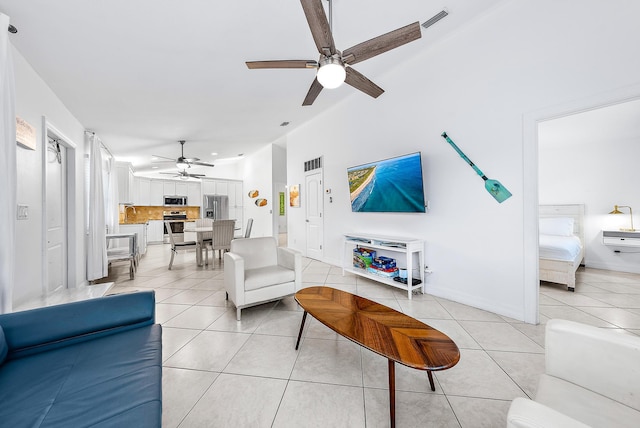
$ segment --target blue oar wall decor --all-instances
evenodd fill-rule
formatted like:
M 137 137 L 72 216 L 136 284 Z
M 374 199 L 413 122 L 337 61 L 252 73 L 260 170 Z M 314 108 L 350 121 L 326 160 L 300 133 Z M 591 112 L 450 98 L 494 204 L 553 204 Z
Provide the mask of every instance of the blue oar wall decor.
M 507 199 L 513 195 L 499 182 L 499 181 L 487 178 L 481 170 L 466 156 L 448 136 L 444 131 L 441 135 L 456 151 L 476 172 L 484 181 L 486 190 L 500 203 L 504 202 Z

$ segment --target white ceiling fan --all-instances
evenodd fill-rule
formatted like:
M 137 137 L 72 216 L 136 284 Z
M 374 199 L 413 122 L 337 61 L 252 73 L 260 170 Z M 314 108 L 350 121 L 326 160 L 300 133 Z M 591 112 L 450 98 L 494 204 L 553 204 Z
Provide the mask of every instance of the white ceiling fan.
M 188 174 L 186 171 L 187 168 L 191 168 L 192 165 L 201 166 L 213 167 L 216 165 L 204 162 L 200 162 L 200 158 L 188 158 L 184 157 L 184 148 L 185 140 L 178 140 L 181 145 L 181 155 L 176 159 L 169 158 L 164 156 L 156 155 L 152 155 L 156 158 L 167 159 L 165 160 L 153 162 L 156 163 L 175 162 L 178 169 L 183 172 L 187 175 L 194 176 L 205 176 L 202 174 Z
M 168 173 L 162 172 L 159 174 L 171 175 L 175 177 L 179 177 L 182 180 L 187 180 L 190 178 L 197 178 L 199 179 L 206 176 L 205 174 L 197 174 L 189 173 L 185 170 L 179 170 L 178 172 L 174 173 Z

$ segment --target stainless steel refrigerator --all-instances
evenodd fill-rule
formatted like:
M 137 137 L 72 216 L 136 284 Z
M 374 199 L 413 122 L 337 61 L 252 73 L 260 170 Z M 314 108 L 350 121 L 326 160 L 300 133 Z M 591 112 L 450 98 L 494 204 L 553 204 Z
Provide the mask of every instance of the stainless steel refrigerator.
M 224 195 L 204 195 L 203 199 L 202 216 L 204 218 L 209 218 L 215 220 L 220 220 L 229 219 L 229 207 L 228 196 Z

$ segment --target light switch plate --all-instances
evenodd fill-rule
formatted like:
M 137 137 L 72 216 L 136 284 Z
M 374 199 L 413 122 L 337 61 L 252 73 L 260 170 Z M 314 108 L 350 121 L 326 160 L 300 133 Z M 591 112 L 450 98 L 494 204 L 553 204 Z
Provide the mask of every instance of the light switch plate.
M 24 205 L 18 204 L 17 209 L 17 220 L 24 220 L 28 219 L 28 205 Z

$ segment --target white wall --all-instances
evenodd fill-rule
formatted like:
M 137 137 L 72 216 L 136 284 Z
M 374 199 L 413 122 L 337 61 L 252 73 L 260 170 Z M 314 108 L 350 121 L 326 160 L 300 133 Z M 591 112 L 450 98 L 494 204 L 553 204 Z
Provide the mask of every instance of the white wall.
M 273 200 L 272 209 L 273 211 L 272 218 L 273 223 L 272 230 L 274 237 L 280 233 L 286 233 L 286 203 L 285 206 L 285 216 L 280 216 L 279 213 L 280 206 L 279 201 L 279 196 L 282 191 L 286 195 L 287 169 L 286 149 L 276 144 L 272 144 L 272 196 Z
M 280 228 L 279 223 L 279 192 L 285 185 L 287 178 L 287 170 L 286 149 L 278 144 L 274 143 L 266 146 L 262 149 L 246 157 L 241 163 L 244 197 L 244 215 L 245 221 L 250 218 L 254 219 L 251 236 L 255 237 L 270 236 L 277 236 Z M 262 198 L 268 201 L 266 206 L 258 207 L 255 203 L 257 198 Z M 255 189 L 259 191 L 259 196 L 255 198 L 248 198 L 248 192 Z
M 627 205 L 637 209 L 634 213 L 634 225 L 640 229 L 640 192 L 637 187 L 640 182 L 640 169 L 637 164 L 640 157 L 640 100 L 635 100 L 541 123 L 539 129 L 539 195 L 541 204 L 559 204 L 570 203 L 585 204 L 585 266 L 627 272 L 640 273 L 640 253 L 615 253 L 602 243 L 602 229 L 615 230 L 621 227 L 629 228 L 630 218 L 628 209 L 621 209 L 625 214 L 616 216 L 608 215 L 615 205 Z
M 262 149 L 251 155 L 246 157 L 242 166 L 244 170 L 242 178 L 244 183 L 243 185 L 244 193 L 244 219 L 254 218 L 251 237 L 273 236 L 273 230 L 272 211 L 274 208 L 274 201 L 272 191 L 272 166 L 273 152 L 272 145 L 267 145 Z M 255 205 L 256 198 L 249 198 L 247 193 L 251 190 L 258 190 L 259 194 L 258 198 L 266 198 L 268 202 L 266 206 L 259 207 Z
M 42 294 L 43 273 L 42 262 L 44 255 L 42 239 L 43 230 L 42 223 L 43 216 L 42 151 L 47 148 L 42 148 L 42 116 L 46 116 L 48 121 L 77 146 L 77 160 L 75 165 L 76 175 L 81 182 L 77 183 L 76 192 L 76 219 L 84 219 L 83 155 L 85 155 L 84 128 L 76 118 L 71 114 L 48 86 L 37 74 L 17 50 L 13 49 L 16 85 L 16 114 L 36 128 L 38 143 L 36 151 L 27 150 L 18 146 L 17 151 L 17 169 L 18 173 L 17 192 L 17 203 L 29 205 L 29 220 L 17 221 L 16 262 L 16 269 L 14 293 L 14 306 Z M 77 244 L 77 257 L 69 262 L 74 269 L 78 284 L 69 284 L 70 288 L 86 282 L 85 237 L 83 221 L 79 221 L 70 227 L 76 227 Z
M 303 161 L 324 155 L 325 188 L 332 188 L 333 204 L 325 203 L 325 262 L 339 264 L 336 254 L 341 254 L 341 233 L 352 230 L 421 237 L 426 240 L 426 261 L 434 272 L 427 280 L 427 292 L 514 318 L 532 320 L 525 313 L 525 282 L 532 280 L 524 277 L 525 234 L 537 230 L 534 218 L 525 224 L 525 206 L 538 201 L 535 192 L 523 194 L 526 182 L 522 167 L 526 165 L 524 141 L 536 141 L 523 136 L 523 117 L 530 112 L 638 83 L 640 78 L 640 57 L 634 54 L 640 34 L 635 18 L 640 12 L 640 3 L 630 0 L 617 2 L 615 9 L 605 2 L 594 0 L 527 1 L 507 2 L 433 47 L 426 44 L 424 54 L 392 69 L 376 82 L 387 91 L 377 101 L 359 93 L 288 135 L 288 183 L 304 183 Z M 426 196 L 432 206 L 429 214 L 351 214 L 346 179 L 346 167 L 417 150 L 422 151 Z M 484 190 L 482 181 L 439 135 L 445 131 L 489 177 L 499 179 L 514 195 L 500 205 Z M 289 246 L 305 251 L 303 210 L 289 210 Z M 392 67 L 379 62 L 379 67 Z

